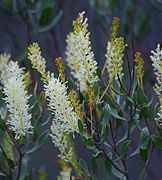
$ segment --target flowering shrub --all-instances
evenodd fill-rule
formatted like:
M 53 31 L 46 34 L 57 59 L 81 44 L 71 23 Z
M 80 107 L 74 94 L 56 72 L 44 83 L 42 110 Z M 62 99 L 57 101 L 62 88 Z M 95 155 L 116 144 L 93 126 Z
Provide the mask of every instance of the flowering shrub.
M 32 96 L 27 93 L 29 83 L 29 72 L 25 72 L 25 68 L 20 68 L 17 62 L 10 61 L 10 55 L 0 55 L 0 70 L 1 92 L 3 103 L 1 108 L 0 135 L 0 176 L 4 179 L 31 179 L 31 174 L 24 167 L 26 157 L 40 148 L 46 141 L 49 136 L 60 152 L 58 156 L 62 162 L 60 165 L 62 169 L 57 179 L 96 179 L 97 175 L 97 165 L 98 159 L 102 159 L 105 169 L 107 178 L 113 178 L 130 179 L 131 177 L 128 164 L 129 160 L 135 156 L 140 158 L 144 163 L 139 178 L 147 178 L 148 166 L 151 166 L 151 157 L 155 149 L 162 149 L 162 50 L 158 44 L 156 51 L 151 51 L 151 59 L 156 78 L 156 83 L 154 87 L 154 91 L 159 101 L 156 107 L 151 98 L 146 96 L 144 85 L 144 62 L 140 52 L 135 52 L 132 64 L 126 55 L 127 46 L 123 37 L 118 36 L 119 20 L 117 17 L 112 20 L 111 37 L 107 45 L 107 51 L 105 57 L 105 63 L 102 69 L 98 66 L 91 47 L 90 36 L 88 29 L 88 19 L 84 17 L 83 11 L 73 23 L 73 31 L 67 36 L 66 61 L 71 73 L 73 79 L 67 77 L 64 71 L 65 69 L 64 63 L 61 57 L 57 58 L 55 62 L 58 70 L 58 76 L 52 72 L 47 71 L 45 58 L 42 56 L 40 48 L 37 43 L 32 43 L 28 49 L 28 56 L 33 68 L 40 73 L 43 84 L 43 91 L 38 95 L 37 88 L 38 84 L 36 83 L 33 93 L 32 104 L 30 100 Z M 86 161 L 77 156 L 73 140 L 80 136 L 85 147 L 93 153 L 91 160 L 92 165 L 89 169 Z M 40 130 L 47 122 L 51 125 L 50 130 Z M 48 112 L 49 118 L 44 122 L 44 115 Z M 132 146 L 134 138 L 138 142 L 136 147 Z M 45 174 L 40 177 L 45 179 Z M 155 107 L 153 112 L 152 107 Z

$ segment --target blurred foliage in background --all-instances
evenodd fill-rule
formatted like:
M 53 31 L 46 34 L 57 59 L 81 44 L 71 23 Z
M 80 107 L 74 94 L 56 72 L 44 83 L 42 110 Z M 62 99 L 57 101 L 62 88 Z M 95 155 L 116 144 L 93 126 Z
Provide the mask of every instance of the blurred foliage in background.
M 71 29 L 71 23 L 76 17 L 79 12 L 84 10 L 86 11 L 86 15 L 89 19 L 89 28 L 91 35 L 92 44 L 96 59 L 101 66 L 105 58 L 106 45 L 108 38 L 111 22 L 113 17 L 116 16 L 120 18 L 121 24 L 119 35 L 120 34 L 126 38 L 127 42 L 134 46 L 134 51 L 139 49 L 143 52 L 145 61 L 147 59 L 146 65 L 149 69 L 150 62 L 149 58 L 150 49 L 155 49 L 155 44 L 162 41 L 161 33 L 162 25 L 161 21 L 162 17 L 161 10 L 162 12 L 162 0 L 156 0 L 145 1 L 135 0 L 77 0 L 79 1 L 71 0 L 0 0 L 0 53 L 4 53 L 4 52 L 12 54 L 13 59 L 18 59 L 22 65 L 30 67 L 29 63 L 26 59 L 27 55 L 27 48 L 30 43 L 34 41 L 39 42 L 43 54 L 47 60 L 47 66 L 50 70 L 55 68 L 53 61 L 56 57 L 61 56 L 65 59 L 65 55 L 64 53 L 66 44 L 65 42 L 66 36 Z M 48 161 L 53 164 L 53 168 L 57 166 L 56 159 L 48 160 L 52 157 L 48 157 L 49 150 L 52 155 L 54 147 L 50 149 L 48 145 L 48 148 L 43 149 L 40 154 L 45 156 L 44 161 Z M 40 168 L 40 164 L 44 164 L 44 162 L 40 163 L 35 162 Z M 32 81 L 36 77 L 32 76 Z M 39 160 L 39 157 L 35 158 Z
M 150 42 L 157 40 L 160 27 L 159 21 L 161 14 L 162 6 L 162 2 L 159 0 L 142 1 L 136 0 L 82 0 L 78 1 L 70 0 L 71 1 L 63 0 L 21 0 L 2 0 L 0 3 L 0 40 L 1 44 L 0 49 L 1 52 L 10 52 L 16 59 L 23 60 L 26 56 L 27 45 L 32 41 L 38 41 L 44 49 L 45 56 L 50 59 L 59 56 L 64 56 L 65 42 L 66 35 L 71 29 L 71 21 L 75 19 L 77 12 L 84 10 L 86 11 L 90 20 L 90 30 L 93 28 L 91 36 L 97 59 L 102 65 L 104 57 L 104 48 L 106 44 L 109 29 L 112 17 L 116 16 L 120 18 L 121 24 L 120 34 L 125 36 L 126 39 L 130 42 L 135 41 L 138 48 L 139 42 L 143 42 L 142 46 L 145 51 L 145 45 L 150 49 L 154 47 Z M 97 43 L 93 41 L 98 34 L 101 37 Z M 156 28 L 156 24 L 158 24 L 158 28 Z M 148 43 L 144 43 L 146 39 Z M 96 49 L 100 49 L 97 53 Z

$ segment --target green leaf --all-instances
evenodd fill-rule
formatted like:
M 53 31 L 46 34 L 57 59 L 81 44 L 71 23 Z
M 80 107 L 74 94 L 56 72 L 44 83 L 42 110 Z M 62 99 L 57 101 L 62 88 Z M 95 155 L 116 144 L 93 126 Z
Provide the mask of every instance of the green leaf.
M 140 105 L 145 104 L 147 104 L 147 99 L 144 93 L 144 90 L 142 88 L 138 87 L 137 92 L 137 100 Z
M 5 0 L 5 3 L 9 11 L 11 12 L 13 8 L 13 0 Z
M 2 119 L 1 118 L 0 116 L 0 129 L 3 131 L 5 131 L 4 123 Z
M 85 144 L 87 149 L 94 149 L 95 147 L 95 145 L 93 139 L 89 137 L 90 138 L 84 138 L 83 136 L 83 140 Z
M 63 12 L 61 9 L 58 14 L 54 16 L 54 18 L 45 26 L 41 27 L 37 27 L 34 31 L 34 33 L 39 33 L 42 32 L 40 33 L 48 31 L 51 29 L 57 24 L 61 17 L 63 13 Z
M 102 126 L 101 137 L 101 142 L 104 143 L 107 139 L 109 132 L 109 126 L 106 124 Z
M 98 98 L 99 97 L 99 93 L 100 93 L 99 87 L 97 82 L 94 82 L 94 86 L 93 84 L 94 90 L 95 98 Z
M 33 136 L 34 140 L 36 140 L 40 135 L 41 126 L 43 122 L 43 121 L 42 117 L 39 117 L 35 123 L 34 125 Z
M 78 120 L 78 125 L 79 131 L 82 137 L 85 137 L 87 140 L 88 136 L 86 132 L 85 127 L 82 121 L 80 120 Z
M 127 153 L 129 146 L 131 142 L 131 140 L 124 140 L 126 141 L 122 142 L 121 154 L 121 158 L 125 157 Z
M 140 154 L 141 158 L 145 163 L 147 161 L 148 157 L 148 149 L 146 148 L 140 148 Z
M 110 161 L 108 160 L 110 159 L 105 159 L 104 165 L 105 165 L 106 172 L 109 174 L 111 174 L 112 170 L 112 165 Z
M 105 94 L 103 98 L 106 103 L 110 105 L 110 107 L 115 108 L 116 108 L 116 104 L 115 103 L 112 99 L 111 97 L 106 94 Z
M 40 136 L 34 147 L 28 151 L 27 150 L 27 154 L 28 154 L 32 153 L 36 151 L 47 141 L 49 134 L 49 130 L 48 130 L 44 132 L 40 135 Z
M 146 32 L 146 29 L 148 29 L 148 21 L 149 23 L 148 18 L 146 15 L 146 13 L 145 15 L 143 11 L 140 11 L 138 14 L 138 16 L 136 22 L 137 33 L 141 34 L 142 33 Z
M 70 80 L 69 78 L 67 82 L 68 92 L 70 92 L 71 90 L 75 90 L 76 88 L 74 81 L 70 78 Z
M 139 117 L 140 115 L 140 119 L 143 118 L 147 119 L 149 117 L 150 111 L 149 107 L 148 106 L 144 106 L 141 110 L 140 113 Z
M 92 171 L 95 176 L 97 173 L 97 165 L 96 158 L 97 157 L 93 156 L 91 161 L 92 165 Z
M 80 159 L 79 162 L 81 169 L 84 174 L 88 176 L 90 175 L 86 162 L 82 159 Z
M 102 72 L 101 68 L 98 67 L 96 71 L 96 73 L 99 79 L 100 77 L 101 79 Z
M 25 180 L 32 180 L 33 171 L 35 170 L 31 169 L 24 179 Z
M 8 164 L 11 169 L 14 169 L 14 163 L 11 159 L 7 158 Z
M 36 101 L 33 106 L 30 107 L 29 112 L 30 114 L 34 114 L 34 113 L 36 110 L 39 104 L 38 105 L 38 101 Z
M 121 117 L 118 113 L 116 109 L 112 108 L 110 108 L 110 111 L 111 115 L 117 119 L 126 121 L 127 120 L 123 117 Z
M 147 129 L 144 128 L 141 133 L 140 140 L 140 142 L 139 147 L 142 148 L 148 148 L 150 143 L 150 136 Z
M 107 104 L 106 103 L 102 110 L 101 117 L 102 124 L 104 124 L 108 123 L 108 122 L 110 118 L 110 106 Z
M 151 139 L 153 143 L 157 148 L 162 149 L 162 138 L 161 138 L 157 136 L 153 135 L 152 134 Z
M 140 153 L 140 150 L 138 146 L 137 149 L 130 154 L 129 157 L 132 157 Z
M 49 7 L 47 9 L 46 7 L 43 11 L 39 21 L 40 25 L 43 26 L 47 25 L 51 20 L 52 19 L 53 9 Z
M 104 153 L 101 151 L 99 151 L 93 156 L 98 159 L 102 157 L 104 157 Z
M 117 0 L 109 0 L 108 3 L 109 1 L 109 6 L 110 10 L 114 15 L 119 6 L 119 1 Z

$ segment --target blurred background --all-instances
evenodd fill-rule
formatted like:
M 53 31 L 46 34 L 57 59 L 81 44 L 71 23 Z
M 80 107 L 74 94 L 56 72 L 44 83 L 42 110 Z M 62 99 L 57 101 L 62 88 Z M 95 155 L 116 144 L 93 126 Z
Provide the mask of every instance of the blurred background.
M 124 36 L 126 41 L 134 51 L 138 51 L 142 52 L 145 63 L 146 72 L 150 74 L 152 70 L 150 58 L 149 59 L 151 49 L 155 49 L 157 43 L 161 43 L 162 39 L 162 0 L 80 0 L 0 0 L 0 53 L 9 53 L 12 55 L 12 59 L 19 61 L 21 65 L 31 69 L 29 61 L 27 58 L 27 47 L 32 42 L 38 42 L 41 47 L 43 55 L 47 61 L 48 70 L 55 71 L 56 67 L 54 61 L 55 57 L 62 56 L 65 61 L 66 38 L 67 34 L 72 30 L 72 21 L 76 19 L 78 12 L 85 11 L 89 21 L 89 29 L 91 33 L 92 48 L 99 65 L 100 67 L 104 64 L 107 42 L 109 38 L 112 18 L 116 16 L 120 18 L 120 35 Z M 40 151 L 28 159 L 29 163 L 29 166 L 35 169 L 35 176 L 37 176 L 39 169 L 43 168 L 47 171 L 48 179 L 55 179 L 58 174 L 59 170 L 57 155 L 58 152 L 50 140 L 42 147 Z M 148 179 L 162 179 L 162 173 L 161 169 L 162 161 L 162 154 L 161 156 L 157 150 L 153 159 L 153 166 L 149 170 L 149 175 Z M 137 179 L 137 176 L 143 165 L 142 161 L 136 158 L 130 162 L 130 171 L 132 174 L 132 179 Z M 80 139 L 78 139 L 76 144 L 77 154 L 86 160 L 90 155 L 85 149 Z M 98 179 L 104 179 L 104 170 L 101 168 Z M 150 76 L 149 83 L 150 81 L 151 87 L 154 83 L 154 76 Z M 33 85 L 37 77 L 36 73 L 32 73 Z M 130 60 L 132 60 L 132 50 L 130 50 L 129 55 Z M 69 73 L 68 69 L 65 70 Z M 140 163 L 136 161 L 141 161 Z

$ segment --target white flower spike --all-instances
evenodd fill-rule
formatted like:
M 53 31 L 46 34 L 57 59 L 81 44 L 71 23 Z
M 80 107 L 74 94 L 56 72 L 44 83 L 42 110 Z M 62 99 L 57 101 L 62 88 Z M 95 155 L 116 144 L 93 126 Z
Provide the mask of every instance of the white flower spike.
M 69 34 L 66 41 L 67 43 L 66 52 L 67 58 L 66 60 L 71 70 L 71 74 L 72 74 L 74 78 L 76 78 L 79 84 L 80 89 L 81 93 L 82 91 L 86 91 L 87 93 L 87 82 L 91 84 L 95 81 L 97 77 L 96 77 L 95 73 L 97 68 L 97 63 L 94 59 L 94 55 L 91 49 L 91 44 L 89 36 L 90 34 L 88 31 L 88 25 L 87 21 L 88 19 L 83 16 L 85 12 L 81 12 L 83 13 L 79 13 L 77 20 L 73 22 L 73 27 L 74 31 Z
M 12 131 L 14 131 L 16 140 L 17 139 L 20 138 L 21 135 L 25 137 L 26 133 L 32 133 L 31 118 L 31 114 L 28 113 L 29 109 L 29 106 L 28 101 L 30 97 L 31 96 L 27 95 L 27 91 L 25 90 L 24 77 L 23 69 L 19 67 L 17 62 L 10 61 L 10 62 L 6 67 L 6 72 L 3 79 L 4 91 L 5 97 L 4 99 L 7 105 L 8 110 L 10 114 L 9 113 L 9 118 L 7 122 L 7 123 Z

